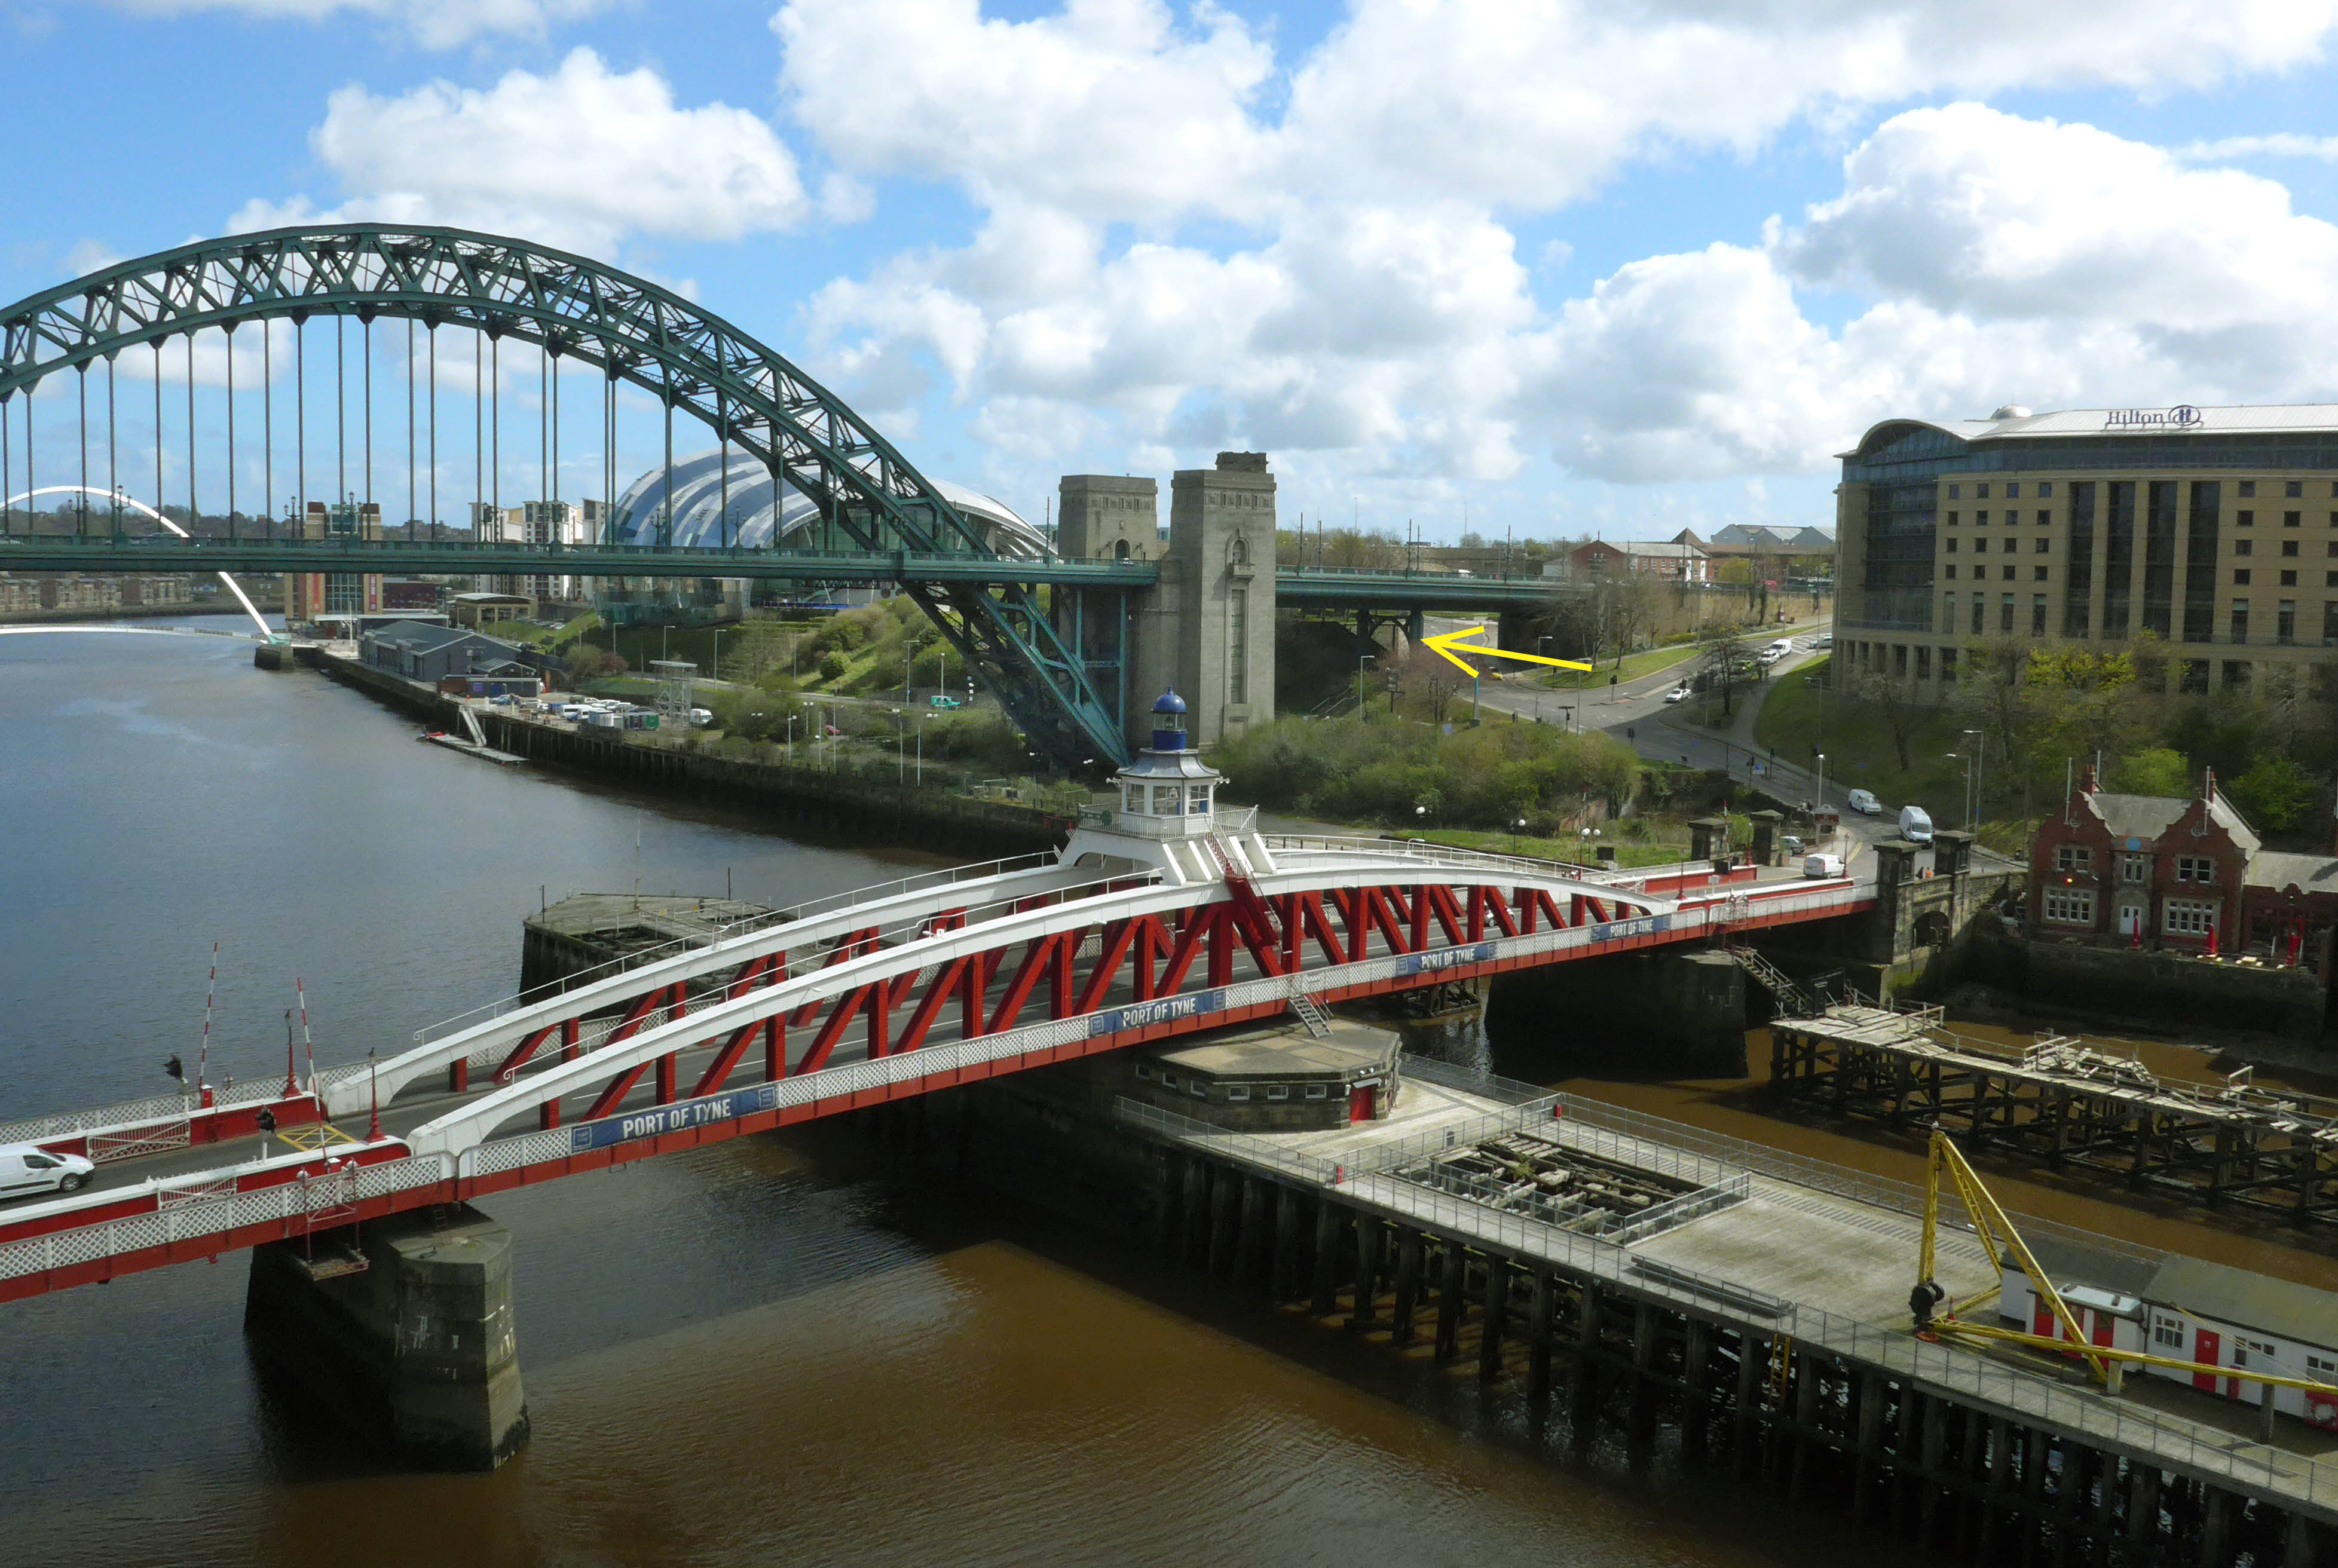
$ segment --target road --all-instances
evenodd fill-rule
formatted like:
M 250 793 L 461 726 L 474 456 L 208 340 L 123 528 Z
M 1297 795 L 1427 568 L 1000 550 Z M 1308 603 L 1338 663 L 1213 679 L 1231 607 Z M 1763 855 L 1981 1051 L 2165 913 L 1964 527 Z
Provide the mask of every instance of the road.
M 1851 860 L 1872 844 L 1897 838 L 1898 804 L 1889 802 L 1872 818 L 1857 814 L 1848 805 L 1851 785 L 1831 776 L 1822 780 L 1809 767 L 1753 749 L 1752 719 L 1777 677 L 1806 665 L 1828 652 L 1811 645 L 1832 628 L 1825 620 L 1774 629 L 1795 642 L 1793 650 L 1770 671 L 1769 679 L 1740 688 L 1734 723 L 1722 730 L 1694 722 L 1702 701 L 1666 704 L 1665 696 L 1697 669 L 1695 660 L 1613 687 L 1592 686 L 1580 693 L 1552 690 L 1517 677 L 1482 681 L 1475 701 L 1486 714 L 1517 714 L 1520 719 L 1598 729 L 1628 744 L 1643 760 L 1704 766 L 1748 781 L 1776 798 L 1799 803 L 1823 801 L 1842 816 L 1841 837 L 1849 841 Z M 1441 625 L 1431 619 L 1432 633 L 1477 623 L 1464 619 Z M 2003 858 L 1977 849 L 1976 857 L 1997 862 Z M 1749 634 L 1746 642 L 1758 648 L 1764 640 Z M 1919 869 L 1930 867 L 1929 853 L 1919 858 Z

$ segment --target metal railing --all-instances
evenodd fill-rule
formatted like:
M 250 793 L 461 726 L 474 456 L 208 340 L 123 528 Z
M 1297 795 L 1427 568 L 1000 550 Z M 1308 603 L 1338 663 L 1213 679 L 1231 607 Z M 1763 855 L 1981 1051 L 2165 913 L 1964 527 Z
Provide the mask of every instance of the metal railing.
M 2053 1426 L 2216 1478 L 2225 1485 L 2315 1508 L 2326 1520 L 2338 1514 L 2338 1465 L 2249 1441 L 2220 1428 L 2162 1415 L 1950 1345 L 1919 1340 L 1904 1329 L 1882 1327 L 1665 1264 L 1652 1269 L 1614 1239 L 1587 1236 L 1365 1170 L 1284 1149 L 1125 1099 L 1115 1102 L 1115 1114 L 1123 1122 L 1242 1162 L 1337 1189 L 1358 1205 L 1421 1229 L 1486 1245 L 1738 1322 L 1747 1335 L 1857 1360 L 2027 1425 Z M 1597 1102 L 1574 1102 L 1578 1115 Z

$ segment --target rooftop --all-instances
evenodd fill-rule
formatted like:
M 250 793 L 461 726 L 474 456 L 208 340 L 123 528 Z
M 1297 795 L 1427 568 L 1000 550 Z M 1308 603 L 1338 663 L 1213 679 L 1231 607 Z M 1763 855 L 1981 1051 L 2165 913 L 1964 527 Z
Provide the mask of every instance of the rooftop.
M 2179 405 L 2158 407 L 2091 408 L 2036 413 L 2018 407 L 2000 408 L 1989 417 L 1960 420 L 1888 419 L 1870 427 L 1854 449 L 1836 455 L 1845 460 L 1873 452 L 1915 428 L 1930 428 L 1971 444 L 2012 439 L 2047 439 L 2146 435 L 2158 436 L 2338 433 L 2338 404 L 2207 407 Z

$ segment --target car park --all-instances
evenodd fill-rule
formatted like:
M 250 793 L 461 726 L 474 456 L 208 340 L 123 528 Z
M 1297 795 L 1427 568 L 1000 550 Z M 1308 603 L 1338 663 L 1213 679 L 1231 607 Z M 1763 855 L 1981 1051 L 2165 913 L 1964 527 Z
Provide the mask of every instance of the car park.
M 1877 798 L 1871 792 L 1863 789 L 1852 789 L 1845 798 L 1851 809 L 1859 814 L 1868 816 L 1876 816 L 1881 813 L 1882 808 Z
M 73 1192 L 87 1185 L 95 1166 L 84 1156 L 45 1151 L 34 1144 L 0 1145 L 0 1198 L 13 1198 L 55 1191 Z

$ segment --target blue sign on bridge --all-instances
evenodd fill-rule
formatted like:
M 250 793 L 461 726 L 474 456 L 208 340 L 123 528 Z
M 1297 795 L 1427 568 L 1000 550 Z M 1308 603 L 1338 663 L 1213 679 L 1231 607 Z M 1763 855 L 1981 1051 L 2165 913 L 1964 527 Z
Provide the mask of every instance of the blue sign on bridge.
M 734 1120 L 776 1108 L 779 1086 L 767 1083 L 736 1091 L 622 1114 L 575 1125 L 571 1130 L 571 1153 L 580 1153 L 624 1142 Z
M 1219 988 L 1164 998 L 1091 1014 L 1087 1036 L 1095 1038 L 1125 1031 L 1221 1012 L 1226 1004 L 1226 990 Z

